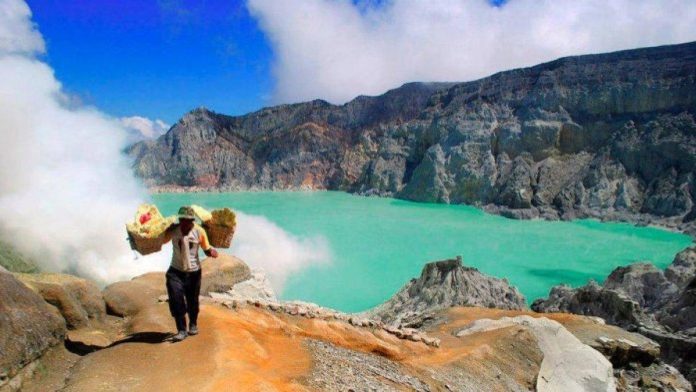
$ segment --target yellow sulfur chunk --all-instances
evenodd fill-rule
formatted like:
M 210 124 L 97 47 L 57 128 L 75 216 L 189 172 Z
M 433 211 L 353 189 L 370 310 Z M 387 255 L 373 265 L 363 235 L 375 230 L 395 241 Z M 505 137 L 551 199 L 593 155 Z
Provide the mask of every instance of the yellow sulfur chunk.
M 163 217 L 155 205 L 143 204 L 138 208 L 133 221 L 126 224 L 127 231 L 132 234 L 147 238 L 155 238 L 161 236 L 172 224 L 176 223 L 177 220 L 175 216 Z M 149 219 L 144 218 L 149 214 Z
M 212 212 L 212 219 L 210 222 L 211 224 L 233 228 L 236 226 L 236 217 L 234 213 L 228 207 L 223 209 L 217 209 Z
M 207 210 L 200 206 L 196 205 L 191 205 L 190 207 L 192 208 L 196 216 L 203 222 L 204 222 L 208 221 L 212 219 L 212 214 Z

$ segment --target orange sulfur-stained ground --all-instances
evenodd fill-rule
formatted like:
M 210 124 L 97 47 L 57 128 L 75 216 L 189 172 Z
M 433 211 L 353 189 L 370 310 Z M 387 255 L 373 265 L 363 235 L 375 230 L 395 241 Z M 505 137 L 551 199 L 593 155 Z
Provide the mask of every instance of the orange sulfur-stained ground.
M 445 339 L 441 348 L 429 347 L 422 343 L 403 340 L 378 329 L 358 327 L 336 320 L 311 319 L 272 312 L 250 306 L 232 310 L 216 304 L 209 304 L 202 307 L 199 324 L 202 332 L 179 343 L 163 341 L 164 335 L 153 333 L 153 338 L 143 331 L 110 347 L 85 356 L 75 367 L 65 389 L 67 391 L 153 391 L 163 389 L 181 391 L 299 391 L 313 390 L 304 382 L 318 359 L 314 358 L 303 342 L 308 338 L 321 340 L 340 347 L 382 357 L 402 364 L 404 369 L 415 376 L 427 380 L 432 389 L 438 390 L 440 383 L 428 376 L 429 370 L 441 366 L 460 366 L 478 364 L 471 371 L 487 371 L 481 362 L 509 362 L 511 369 L 517 366 L 514 362 L 524 359 L 533 364 L 541 360 L 535 349 L 511 352 L 503 349 L 507 339 L 514 339 L 521 345 L 520 336 L 507 335 L 498 331 L 468 340 L 449 338 L 446 333 L 437 333 Z M 166 303 L 151 309 L 162 318 L 167 316 Z
M 122 390 L 137 391 L 174 390 L 179 391 L 281 390 L 285 391 L 306 390 L 292 381 L 307 372 L 311 365 L 311 359 L 301 345 L 301 340 L 294 337 L 289 325 L 271 314 L 250 309 L 237 312 L 215 305 L 203 305 L 199 321 L 200 333 L 178 343 L 163 341 L 161 336 L 153 342 L 128 341 L 91 354 L 79 362 L 67 387 L 67 391 Z M 157 312 L 167 312 L 167 307 L 163 305 L 158 307 Z
M 398 338 L 379 328 L 354 326 L 342 320 L 298 317 L 246 304 L 233 310 L 214 302 L 202 305 L 199 323 L 200 334 L 178 343 L 165 342 L 166 334 L 141 330 L 107 348 L 86 355 L 78 361 L 65 385 L 64 391 L 286 391 L 331 390 L 337 374 L 361 373 L 360 363 L 369 363 L 367 376 L 381 390 L 413 390 L 413 385 L 400 385 L 400 380 L 409 379 L 417 381 L 421 388 L 434 391 L 445 390 L 453 385 L 469 386 L 471 390 L 533 390 L 543 356 L 533 335 L 522 327 L 507 327 L 458 339 L 454 334 L 473 320 L 535 313 L 474 308 L 454 308 L 440 312 L 442 322 L 429 328 L 428 335 L 442 340 L 439 348 Z M 168 307 L 163 303 L 147 308 L 148 318 L 169 321 Z M 564 315 L 550 315 L 562 323 L 573 323 L 586 327 L 592 323 L 583 317 Z M 321 355 L 311 348 L 307 341 L 320 342 L 337 355 Z M 349 390 L 354 379 L 341 380 L 341 390 Z M 387 366 L 382 373 L 369 371 L 376 366 Z M 336 374 L 324 373 L 331 368 Z M 321 377 L 325 384 L 316 384 Z M 344 359 L 338 355 L 350 354 Z

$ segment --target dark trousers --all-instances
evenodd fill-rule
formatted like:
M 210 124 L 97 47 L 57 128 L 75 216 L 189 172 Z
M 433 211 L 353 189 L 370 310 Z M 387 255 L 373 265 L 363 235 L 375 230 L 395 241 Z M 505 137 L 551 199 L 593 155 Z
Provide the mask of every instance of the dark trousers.
M 189 319 L 189 325 L 196 324 L 199 311 L 199 297 L 201 282 L 201 270 L 190 272 L 183 272 L 170 267 L 166 274 L 166 284 L 169 300 L 169 307 L 171 315 L 174 317 L 178 331 L 186 331 L 186 325 L 185 315 L 188 313 Z

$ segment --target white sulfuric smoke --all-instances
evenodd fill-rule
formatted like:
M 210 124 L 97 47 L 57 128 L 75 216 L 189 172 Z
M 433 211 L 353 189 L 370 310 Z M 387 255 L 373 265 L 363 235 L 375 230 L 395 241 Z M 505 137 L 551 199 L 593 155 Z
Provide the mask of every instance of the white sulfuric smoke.
M 24 2 L 16 0 L 0 0 L 0 133 L 3 143 L 0 165 L 0 229 L 4 240 L 35 259 L 43 270 L 64 271 L 91 277 L 102 282 L 126 278 L 153 268 L 153 263 L 148 261 L 135 262 L 125 238 L 124 225 L 147 195 L 131 174 L 129 163 L 121 152 L 126 140 L 126 131 L 115 121 L 91 107 L 72 107 L 52 69 L 38 57 L 44 50 L 43 39 L 31 21 L 31 12 Z
M 300 237 L 292 235 L 262 216 L 248 215 L 241 212 L 236 212 L 238 228 L 233 241 L 231 252 L 255 268 L 261 268 L 265 271 L 275 290 L 281 294 L 286 278 L 291 274 L 299 271 L 309 264 L 321 264 L 331 262 L 332 256 L 328 241 L 323 237 Z
M 156 139 L 167 132 L 170 127 L 171 126 L 160 119 L 152 120 L 148 118 L 140 116 L 131 116 L 129 117 L 123 117 L 119 119 L 120 124 L 130 131 L 130 136 L 129 141 L 136 142 L 146 140 Z
M 128 159 L 121 152 L 127 143 L 129 132 L 120 122 L 90 107 L 74 107 L 64 93 L 50 66 L 40 59 L 44 49 L 43 39 L 31 19 L 31 12 L 27 4 L 19 0 L 0 0 L 0 136 L 3 144 L 0 159 L 0 237 L 37 261 L 43 270 L 75 273 L 105 283 L 125 279 L 149 271 L 167 269 L 172 247 L 166 246 L 161 253 L 136 259 L 126 240 L 125 223 L 132 218 L 137 206 L 150 197 L 133 176 Z M 279 286 L 287 273 L 324 257 L 326 249 L 312 242 L 289 236 L 276 226 L 257 218 L 241 215 L 237 245 L 241 253 L 270 271 Z

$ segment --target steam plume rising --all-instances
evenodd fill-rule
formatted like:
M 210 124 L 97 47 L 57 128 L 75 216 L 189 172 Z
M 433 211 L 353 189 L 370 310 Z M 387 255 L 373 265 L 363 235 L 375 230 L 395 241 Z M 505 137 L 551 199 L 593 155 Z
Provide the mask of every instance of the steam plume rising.
M 154 268 L 151 262 L 135 262 L 125 239 L 124 223 L 130 218 L 137 205 L 148 197 L 131 174 L 129 164 L 120 151 L 125 145 L 127 133 L 116 121 L 89 107 L 72 108 L 51 68 L 36 57 L 44 51 L 43 39 L 31 22 L 31 12 L 25 3 L 17 0 L 1 0 L 0 5 L 0 80 L 0 130 L 3 142 L 3 152 L 0 156 L 0 228 L 4 239 L 35 259 L 43 269 L 71 272 L 92 277 L 103 282 L 130 276 Z
M 129 139 L 129 131 L 116 119 L 111 118 L 91 107 L 72 107 L 52 69 L 38 58 L 44 50 L 43 39 L 31 21 L 31 11 L 22 0 L 0 0 L 0 122 L 0 136 L 3 142 L 3 151 L 0 155 L 0 236 L 24 253 L 33 257 L 44 270 L 69 272 L 95 279 L 103 283 L 124 279 L 152 270 L 164 270 L 168 264 L 172 247 L 166 246 L 162 252 L 136 260 L 126 241 L 125 222 L 129 220 L 138 205 L 148 199 L 147 193 L 132 175 L 129 162 L 121 152 Z M 325 250 L 314 242 L 290 236 L 274 225 L 257 217 L 241 216 L 238 243 L 239 251 L 270 271 L 274 282 L 279 288 L 287 274 L 305 264 L 324 258 Z
M 237 255 L 254 267 L 261 268 L 266 272 L 271 283 L 277 292 L 281 292 L 286 279 L 289 275 L 300 270 L 308 264 L 313 263 L 325 263 L 330 262 L 332 257 L 329 245 L 324 237 L 298 237 L 292 235 L 262 216 L 248 215 L 237 211 L 237 221 L 241 230 L 236 234 L 232 250 Z

